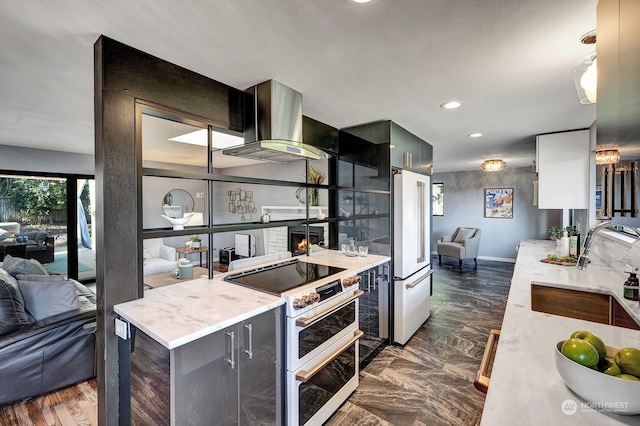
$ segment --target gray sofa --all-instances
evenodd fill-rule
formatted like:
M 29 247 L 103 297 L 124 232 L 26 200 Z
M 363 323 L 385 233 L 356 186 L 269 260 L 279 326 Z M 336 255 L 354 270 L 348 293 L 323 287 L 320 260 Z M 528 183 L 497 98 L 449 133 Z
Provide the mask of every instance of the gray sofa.
M 15 233 L 12 237 L 0 239 L 0 262 L 3 259 L 5 254 L 25 258 L 38 260 L 41 264 L 54 262 L 54 238 L 48 236 L 46 231 L 42 230 L 31 231 Z M 16 237 L 27 237 L 27 243 L 16 245 Z
M 0 266 L 0 384 L 0 405 L 43 394 L 95 377 L 96 369 L 95 337 L 96 325 L 96 295 L 78 281 L 67 280 L 62 276 L 48 276 L 44 274 L 18 274 L 14 277 Z M 58 293 L 62 290 L 66 298 L 70 295 L 71 309 L 60 298 L 50 297 L 52 289 Z

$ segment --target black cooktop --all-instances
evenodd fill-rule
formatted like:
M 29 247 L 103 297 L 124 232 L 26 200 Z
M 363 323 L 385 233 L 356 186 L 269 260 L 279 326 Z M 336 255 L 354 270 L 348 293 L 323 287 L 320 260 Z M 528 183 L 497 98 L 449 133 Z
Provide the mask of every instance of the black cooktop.
M 263 291 L 276 295 L 280 295 L 285 292 L 311 283 L 326 277 L 342 272 L 346 268 L 341 268 L 305 262 L 301 262 L 295 258 L 287 261 L 238 273 L 227 275 L 223 280 Z

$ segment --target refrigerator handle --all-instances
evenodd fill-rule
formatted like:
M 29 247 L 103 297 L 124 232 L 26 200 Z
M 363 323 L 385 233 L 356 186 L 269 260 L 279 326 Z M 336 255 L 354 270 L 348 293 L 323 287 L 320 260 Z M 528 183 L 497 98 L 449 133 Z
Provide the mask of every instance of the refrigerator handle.
M 418 246 L 418 255 L 417 262 L 421 263 L 425 261 L 425 183 L 418 180 L 417 184 L 418 200 L 418 223 L 419 235 L 417 240 Z

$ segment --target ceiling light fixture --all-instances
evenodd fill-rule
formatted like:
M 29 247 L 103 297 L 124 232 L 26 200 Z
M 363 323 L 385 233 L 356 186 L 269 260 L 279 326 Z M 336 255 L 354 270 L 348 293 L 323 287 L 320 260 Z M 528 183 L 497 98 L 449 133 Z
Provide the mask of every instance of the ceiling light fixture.
M 220 132 L 212 131 L 212 147 L 215 149 L 225 149 L 244 144 L 244 139 L 240 136 L 236 136 Z M 178 142 L 207 147 L 207 137 L 208 129 L 199 129 L 199 130 L 180 135 L 169 139 L 171 141 Z
M 595 51 L 579 59 L 574 66 L 573 75 L 574 73 L 574 82 L 579 99 L 581 104 L 592 104 L 597 102 L 597 56 Z M 594 30 L 582 36 L 581 41 L 582 44 L 594 44 L 596 41 L 596 31 Z
M 483 134 L 481 133 L 474 133 L 467 135 L 471 138 L 477 138 L 483 136 Z
M 358 3 L 367 3 L 371 1 L 372 0 L 352 0 L 353 2 Z
M 461 101 L 457 101 L 453 100 L 455 101 L 449 101 L 444 103 L 440 105 L 440 108 L 445 109 L 454 109 L 459 108 L 462 104 L 462 102 Z
M 604 150 L 600 151 L 596 151 L 596 165 L 610 164 L 614 164 L 618 163 L 620 159 L 620 155 L 618 150 Z
M 503 160 L 499 159 L 490 159 L 492 160 L 487 160 L 482 163 L 481 168 L 483 171 L 488 172 L 502 171 L 506 166 L 506 164 Z

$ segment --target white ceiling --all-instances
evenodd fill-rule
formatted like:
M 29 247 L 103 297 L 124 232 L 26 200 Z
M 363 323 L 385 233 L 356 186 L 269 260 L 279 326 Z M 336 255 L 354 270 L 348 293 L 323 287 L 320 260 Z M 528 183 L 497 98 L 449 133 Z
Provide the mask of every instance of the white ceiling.
M 510 167 L 530 166 L 535 156 L 535 134 L 590 127 L 595 119 L 595 105 L 579 105 L 573 83 L 572 68 L 577 59 L 595 49 L 579 43 L 580 36 L 595 28 L 596 0 L 378 0 L 360 6 L 347 0 L 55 0 L 0 0 L 0 144 L 93 154 L 93 44 L 101 34 L 242 90 L 270 78 L 303 93 L 303 114 L 338 128 L 388 118 L 434 145 L 435 172 L 478 169 L 484 159 L 502 157 Z M 438 105 L 452 98 L 465 102 L 457 111 L 443 111 Z M 482 138 L 470 139 L 468 133 L 483 132 Z

